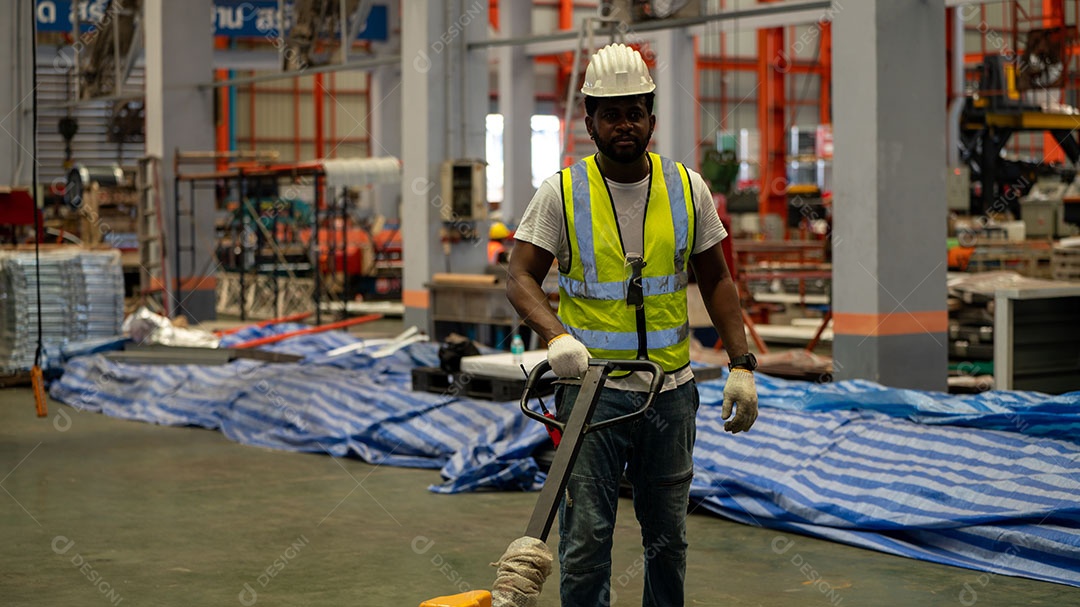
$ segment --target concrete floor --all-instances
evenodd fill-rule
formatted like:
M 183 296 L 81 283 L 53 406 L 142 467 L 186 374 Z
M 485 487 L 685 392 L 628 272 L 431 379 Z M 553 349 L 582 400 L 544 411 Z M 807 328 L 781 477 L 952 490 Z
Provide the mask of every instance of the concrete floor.
M 0 600 L 3 605 L 242 605 L 415 606 L 427 598 L 491 585 L 494 571 L 489 565 L 523 529 L 536 494 L 482 493 L 448 496 L 427 492 L 427 486 L 438 481 L 438 471 L 377 467 L 352 459 L 272 451 L 233 443 L 217 432 L 191 428 L 170 428 L 113 419 L 50 402 L 48 419 L 36 419 L 29 389 L 0 390 Z M 773 607 L 827 605 L 872 606 L 957 606 L 1078 605 L 1080 591 L 1062 586 L 941 566 L 729 522 L 706 514 L 694 514 L 689 523 L 691 549 L 687 580 L 687 604 Z M 625 500 L 617 533 L 613 583 L 617 605 L 640 605 L 639 540 L 629 501 Z M 557 573 L 553 575 L 540 605 L 557 606 Z

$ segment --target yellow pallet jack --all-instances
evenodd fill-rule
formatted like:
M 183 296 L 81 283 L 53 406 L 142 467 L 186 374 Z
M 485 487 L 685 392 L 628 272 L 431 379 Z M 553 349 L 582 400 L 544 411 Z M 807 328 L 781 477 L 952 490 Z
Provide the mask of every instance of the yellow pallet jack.
M 525 415 L 546 425 L 550 431 L 561 431 L 562 438 L 522 540 L 533 537 L 543 545 L 551 529 L 562 496 L 586 434 L 644 417 L 664 383 L 664 372 L 660 366 L 649 360 L 629 360 L 623 361 L 592 359 L 582 380 L 559 380 L 561 384 L 581 385 L 569 419 L 564 423 L 530 409 L 528 405 L 542 376 L 550 370 L 550 364 L 546 360 L 535 366 L 528 376 L 520 402 L 521 409 Z M 603 385 L 610 373 L 619 371 L 644 372 L 651 376 L 650 387 L 643 405 L 635 412 L 593 424 L 589 423 L 597 407 Z M 498 594 L 494 604 L 492 592 L 485 590 L 475 590 L 431 599 L 421 602 L 420 607 L 499 607 L 522 604 L 528 596 L 518 596 L 501 603 Z M 542 585 L 547 571 L 532 576 Z M 506 555 L 500 562 L 500 574 L 506 559 Z M 540 595 L 537 587 L 535 596 Z

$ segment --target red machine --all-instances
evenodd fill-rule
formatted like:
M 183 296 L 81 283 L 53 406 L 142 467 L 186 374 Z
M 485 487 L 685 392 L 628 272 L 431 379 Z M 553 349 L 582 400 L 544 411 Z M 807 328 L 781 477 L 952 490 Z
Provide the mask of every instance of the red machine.
M 34 201 L 29 191 L 24 189 L 16 189 L 8 187 L 0 187 L 0 225 L 10 231 L 10 240 L 16 239 L 17 235 L 14 229 L 15 226 L 31 226 L 35 224 L 34 214 L 35 212 Z M 44 237 L 39 233 L 39 240 Z

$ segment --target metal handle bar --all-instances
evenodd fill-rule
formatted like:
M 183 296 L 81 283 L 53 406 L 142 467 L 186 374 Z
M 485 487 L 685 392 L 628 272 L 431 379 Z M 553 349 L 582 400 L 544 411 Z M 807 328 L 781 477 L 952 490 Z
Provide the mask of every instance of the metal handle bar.
M 651 374 L 650 385 L 646 400 L 642 407 L 631 413 L 590 425 L 585 432 L 592 432 L 636 419 L 645 415 L 663 385 L 665 374 L 663 370 L 657 363 L 647 360 L 624 360 L 590 359 L 586 377 L 592 374 L 600 373 L 599 381 L 602 386 L 610 372 L 619 371 L 643 372 Z M 551 369 L 549 361 L 543 360 L 532 369 L 528 376 L 520 403 L 521 410 L 527 416 L 561 432 L 565 431 L 565 423 L 549 418 L 529 408 L 527 404 L 532 397 L 536 386 L 543 375 Z

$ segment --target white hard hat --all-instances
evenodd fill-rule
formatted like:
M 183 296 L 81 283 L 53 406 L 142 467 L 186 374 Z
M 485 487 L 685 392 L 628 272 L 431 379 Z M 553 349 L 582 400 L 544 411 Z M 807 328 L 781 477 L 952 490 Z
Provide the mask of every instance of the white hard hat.
M 651 92 L 656 88 L 644 60 L 639 52 L 628 46 L 621 44 L 609 44 L 593 54 L 585 74 L 585 79 L 581 91 L 585 95 L 595 97 L 609 97 L 645 94 Z

